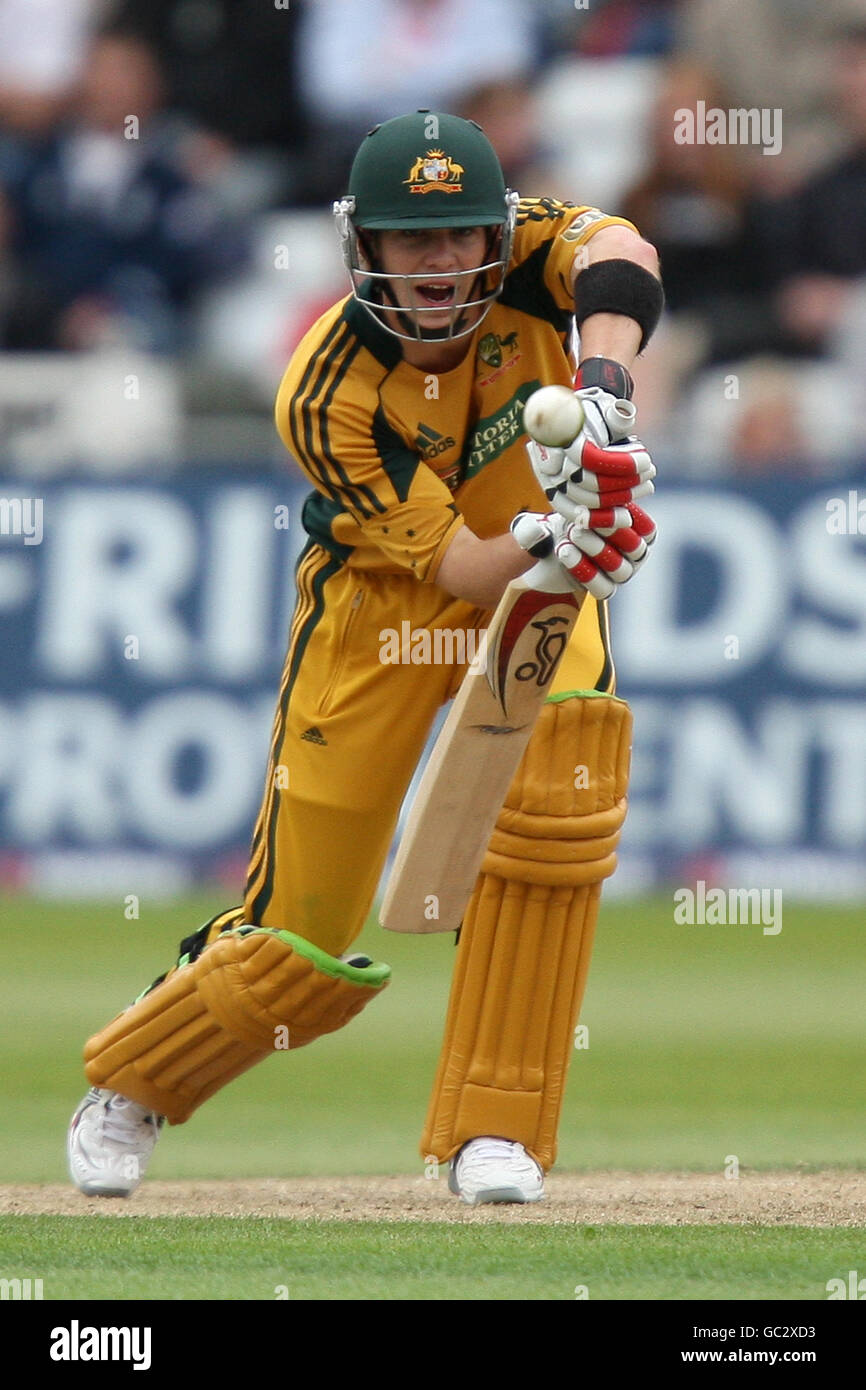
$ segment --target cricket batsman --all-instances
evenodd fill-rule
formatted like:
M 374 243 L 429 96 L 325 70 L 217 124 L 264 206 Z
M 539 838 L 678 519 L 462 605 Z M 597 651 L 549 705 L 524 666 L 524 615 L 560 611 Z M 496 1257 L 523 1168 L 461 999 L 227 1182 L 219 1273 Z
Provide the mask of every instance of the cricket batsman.
M 632 396 L 631 366 L 654 332 L 663 304 L 656 253 L 631 223 L 589 207 L 507 191 L 495 152 L 476 123 L 422 110 L 377 126 L 362 141 L 335 217 L 352 288 L 305 336 L 288 365 L 275 405 L 279 435 L 312 484 L 302 515 L 308 538 L 296 568 L 297 595 L 243 904 L 223 911 L 182 942 L 177 964 L 85 1045 L 85 1071 L 91 1087 L 69 1126 L 68 1151 L 72 1181 L 88 1196 L 127 1196 L 137 1188 L 165 1119 L 182 1124 L 208 1097 L 272 1052 L 302 1046 L 347 1024 L 388 985 L 390 969 L 350 950 L 368 917 L 404 796 L 438 709 L 458 690 L 466 666 L 382 660 L 383 632 L 482 631 L 510 580 L 542 562 L 561 586 L 588 592 L 499 819 L 458 937 L 451 999 L 420 1152 L 450 1164 L 449 1188 L 467 1203 L 538 1201 L 556 1154 L 557 1128 L 603 880 L 613 872 L 626 801 L 631 725 L 629 707 L 615 696 L 606 599 L 640 567 L 656 528 L 638 503 L 652 492 L 653 466 L 641 441 L 612 435 L 609 407 Z M 522 411 L 533 391 L 550 384 L 574 389 L 584 409 L 584 427 L 564 448 L 527 443 Z

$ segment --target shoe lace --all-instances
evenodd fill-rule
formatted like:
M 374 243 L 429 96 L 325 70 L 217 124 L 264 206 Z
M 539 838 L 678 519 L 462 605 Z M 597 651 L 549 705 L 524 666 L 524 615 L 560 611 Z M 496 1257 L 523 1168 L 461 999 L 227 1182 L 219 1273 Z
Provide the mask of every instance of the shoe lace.
M 539 1172 L 538 1165 L 519 1142 L 500 1138 L 483 1136 L 474 1141 L 471 1153 L 471 1163 L 482 1163 L 486 1160 L 499 1161 L 508 1160 L 512 1171 L 535 1175 Z
M 476 1141 L 474 1151 L 479 1157 L 488 1158 L 498 1158 L 507 1153 L 510 1157 L 519 1146 L 515 1142 L 502 1139 L 483 1137 Z

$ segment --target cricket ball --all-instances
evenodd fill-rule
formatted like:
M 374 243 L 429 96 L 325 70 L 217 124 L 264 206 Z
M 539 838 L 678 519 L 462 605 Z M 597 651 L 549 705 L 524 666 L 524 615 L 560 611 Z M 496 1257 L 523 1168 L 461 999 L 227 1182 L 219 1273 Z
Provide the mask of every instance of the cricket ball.
M 529 398 L 524 409 L 523 422 L 526 433 L 537 442 L 549 448 L 566 448 L 573 443 L 584 424 L 584 412 L 580 402 L 572 390 L 562 385 L 551 385 L 536 390 Z

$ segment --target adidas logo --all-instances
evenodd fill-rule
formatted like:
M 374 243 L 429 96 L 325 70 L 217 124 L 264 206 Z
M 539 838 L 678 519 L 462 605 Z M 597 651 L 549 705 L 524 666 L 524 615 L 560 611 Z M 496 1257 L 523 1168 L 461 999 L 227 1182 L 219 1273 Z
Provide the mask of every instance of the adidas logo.
M 323 736 L 321 732 L 316 726 L 312 726 L 301 735 L 301 740 L 309 741 L 323 746 L 327 746 L 327 741 Z
M 446 451 L 455 447 L 455 441 L 452 436 L 444 437 L 434 429 L 419 422 L 417 435 L 415 441 L 416 446 L 424 459 L 429 460 Z

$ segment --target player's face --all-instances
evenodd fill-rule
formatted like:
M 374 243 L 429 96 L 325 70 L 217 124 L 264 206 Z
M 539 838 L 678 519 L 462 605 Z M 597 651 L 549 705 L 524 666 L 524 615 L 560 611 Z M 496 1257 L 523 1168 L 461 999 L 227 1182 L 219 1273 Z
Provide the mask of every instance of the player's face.
M 383 272 L 394 277 L 390 282 L 392 293 L 398 304 L 410 310 L 424 310 L 419 319 L 425 331 L 445 330 L 453 322 L 454 308 L 477 296 L 476 277 L 469 273 L 487 261 L 489 230 L 483 227 L 441 228 L 383 231 L 378 234 L 378 256 Z M 402 280 L 400 276 L 419 277 L 410 281 Z

